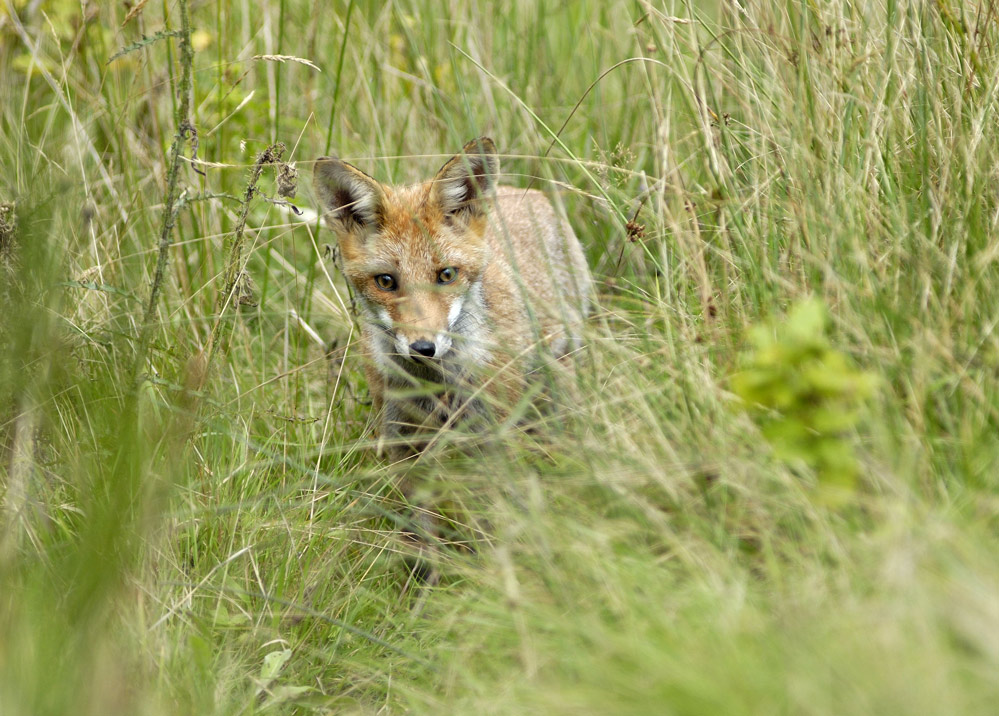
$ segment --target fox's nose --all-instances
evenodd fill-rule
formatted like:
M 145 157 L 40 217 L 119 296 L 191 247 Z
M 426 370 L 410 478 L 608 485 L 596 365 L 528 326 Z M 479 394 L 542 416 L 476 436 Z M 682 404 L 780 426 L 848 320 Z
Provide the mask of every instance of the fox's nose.
M 414 353 L 428 358 L 432 358 L 436 351 L 436 347 L 434 343 L 424 340 L 419 340 L 410 344 L 410 350 Z

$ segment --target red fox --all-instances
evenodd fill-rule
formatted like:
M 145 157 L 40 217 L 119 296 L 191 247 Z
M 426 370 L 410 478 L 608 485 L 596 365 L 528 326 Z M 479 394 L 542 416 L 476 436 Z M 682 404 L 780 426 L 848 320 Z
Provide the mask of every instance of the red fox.
M 500 164 L 493 141 L 483 136 L 466 144 L 461 153 L 448 160 L 432 180 L 414 186 L 394 187 L 382 184 L 336 156 L 319 158 L 314 168 L 314 188 L 327 224 L 338 238 L 343 270 L 355 292 L 361 318 L 366 373 L 375 408 L 381 410 L 381 435 L 406 449 L 420 449 L 417 434 L 491 411 L 489 405 L 514 403 L 523 392 L 529 371 L 547 357 L 562 358 L 579 347 L 582 322 L 588 314 L 592 283 L 581 245 L 569 225 L 541 192 L 496 185 Z

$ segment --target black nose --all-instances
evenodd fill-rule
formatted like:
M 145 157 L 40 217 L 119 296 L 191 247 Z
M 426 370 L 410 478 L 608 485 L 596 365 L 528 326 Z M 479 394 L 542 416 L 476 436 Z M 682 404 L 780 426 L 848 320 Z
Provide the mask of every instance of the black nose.
M 436 347 L 435 344 L 425 340 L 419 340 L 410 344 L 410 350 L 413 352 L 428 358 L 433 357 L 436 351 Z

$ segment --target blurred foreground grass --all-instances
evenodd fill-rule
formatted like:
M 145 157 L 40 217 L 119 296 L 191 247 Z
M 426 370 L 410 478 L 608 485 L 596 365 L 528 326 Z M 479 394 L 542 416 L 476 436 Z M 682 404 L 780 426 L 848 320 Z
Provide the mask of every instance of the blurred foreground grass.
M 999 492 L 999 314 L 996 92 L 999 85 L 999 30 L 993 5 L 947 2 L 724 3 L 705 9 L 674 2 L 509 2 L 501 12 L 463 3 L 192 2 L 190 130 L 184 131 L 164 281 L 143 343 L 182 97 L 179 3 L 0 2 L 0 713 L 830 713 L 991 713 L 999 699 Z M 490 134 L 502 150 L 505 183 L 544 188 L 565 205 L 600 282 L 600 302 L 577 373 L 546 412 L 431 453 L 413 469 L 378 459 L 348 293 L 325 255 L 330 236 L 280 202 L 277 165 L 266 165 L 247 204 L 251 168 L 279 140 L 300 175 L 295 205 L 310 209 L 311 160 L 331 150 L 387 182 L 427 177 L 469 137 Z M 477 553 L 443 552 L 444 583 L 430 591 L 407 585 L 397 483 L 409 469 Z M 822 482 L 848 461 L 845 498 L 822 500 Z M 822 328 L 795 338 L 802 310 L 824 315 Z M 232 333 L 205 364 L 213 332 Z

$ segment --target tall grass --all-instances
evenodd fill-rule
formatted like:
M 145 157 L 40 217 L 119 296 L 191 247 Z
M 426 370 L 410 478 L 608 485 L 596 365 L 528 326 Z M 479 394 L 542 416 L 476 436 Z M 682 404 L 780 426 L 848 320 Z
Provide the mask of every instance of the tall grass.
M 881 2 L 780 3 L 508 2 L 501 13 L 479 3 L 190 2 L 192 59 L 179 42 L 182 3 L 1 2 L 0 22 L 0 206 L 0 319 L 0 713 L 991 713 L 999 695 L 998 461 L 999 453 L 996 92 L 999 87 L 996 11 L 991 4 Z M 329 150 L 387 182 L 425 179 L 469 138 L 489 134 L 503 151 L 504 183 L 543 188 L 568 212 L 599 282 L 599 309 L 587 327 L 588 345 L 552 407 L 484 436 L 450 436 L 412 467 L 379 458 L 349 292 L 325 253 L 332 238 L 286 204 L 315 209 L 307 185 L 313 159 Z M 856 454 L 857 475 L 844 497 L 826 499 L 822 456 L 791 453 L 734 391 L 732 377 L 769 360 L 747 337 L 754 326 L 776 340 L 777 369 L 798 392 L 775 387 L 773 403 L 828 429 L 813 449 Z M 441 585 L 420 588 L 406 567 L 404 478 L 449 522 L 448 536 L 476 547 L 440 551 Z M 277 141 L 300 174 L 296 198 L 278 196 L 278 166 L 257 159 Z M 831 320 L 803 337 L 783 323 L 810 296 L 820 300 Z M 190 121 L 174 194 L 167 184 L 191 69 Z M 861 371 L 877 388 L 849 409 L 824 397 L 849 392 Z M 817 371 L 797 347 L 819 345 L 834 367 Z M 161 294 L 151 301 L 161 237 L 167 237 Z M 227 341 L 208 369 L 205 352 L 220 329 Z

